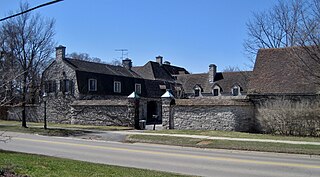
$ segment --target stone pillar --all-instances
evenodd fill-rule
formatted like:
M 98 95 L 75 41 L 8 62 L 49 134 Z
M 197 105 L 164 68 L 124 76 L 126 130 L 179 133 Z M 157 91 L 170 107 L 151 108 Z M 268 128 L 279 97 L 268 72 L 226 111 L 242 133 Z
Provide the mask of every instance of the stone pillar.
M 128 96 L 128 118 L 130 121 L 130 125 L 136 129 L 139 129 L 139 107 L 140 97 L 134 92 Z
M 172 94 L 168 91 L 166 93 L 161 96 L 162 102 L 162 123 L 163 129 L 174 129 L 174 123 L 171 104 L 174 100 L 174 98 Z

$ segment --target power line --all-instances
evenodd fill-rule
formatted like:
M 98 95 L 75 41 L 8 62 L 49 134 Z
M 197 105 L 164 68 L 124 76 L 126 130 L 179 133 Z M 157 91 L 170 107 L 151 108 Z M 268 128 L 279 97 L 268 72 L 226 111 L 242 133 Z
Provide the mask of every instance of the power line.
M 34 10 L 45 6 L 53 4 L 64 0 L 56 0 L 43 4 L 39 5 L 30 9 L 26 10 L 16 14 L 6 17 L 2 19 L 0 19 L 0 21 L 3 21 L 8 19 L 11 18 L 18 16 L 23 14 Z

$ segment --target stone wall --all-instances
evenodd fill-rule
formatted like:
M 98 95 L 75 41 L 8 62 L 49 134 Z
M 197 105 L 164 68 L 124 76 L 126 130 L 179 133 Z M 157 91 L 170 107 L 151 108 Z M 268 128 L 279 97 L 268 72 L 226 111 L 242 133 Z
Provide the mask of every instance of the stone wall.
M 71 123 L 74 124 L 100 125 L 105 125 L 112 126 L 110 125 L 119 126 L 131 126 L 132 122 L 128 115 L 128 102 L 127 98 L 122 100 L 80 100 L 73 102 L 71 112 Z
M 254 111 L 254 107 L 252 103 L 247 99 L 222 99 L 203 98 L 199 99 L 176 99 L 175 104 L 172 108 L 172 113 L 174 121 L 174 129 L 188 129 L 211 130 L 243 131 L 247 132 L 251 130 L 253 125 Z
M 44 107 L 40 105 L 26 105 L 26 118 L 27 122 L 43 122 L 44 114 Z M 6 120 L 22 121 L 22 112 L 23 108 L 20 106 L 13 106 L 9 107 L 8 105 L 7 110 L 7 117 L 3 119 Z

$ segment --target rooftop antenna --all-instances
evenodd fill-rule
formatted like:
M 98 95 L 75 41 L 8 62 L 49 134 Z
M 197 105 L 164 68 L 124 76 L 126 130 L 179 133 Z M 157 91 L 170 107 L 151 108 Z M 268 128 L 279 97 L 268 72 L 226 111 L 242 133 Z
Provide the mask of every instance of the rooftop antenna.
M 115 51 L 121 52 L 121 60 L 125 59 L 124 58 L 124 55 L 128 56 L 128 51 L 127 53 L 128 49 L 116 49 Z

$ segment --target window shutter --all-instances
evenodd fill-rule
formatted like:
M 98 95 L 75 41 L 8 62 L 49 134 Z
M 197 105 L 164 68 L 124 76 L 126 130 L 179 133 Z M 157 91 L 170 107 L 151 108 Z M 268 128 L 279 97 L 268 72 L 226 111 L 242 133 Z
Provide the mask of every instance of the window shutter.
M 53 87 L 52 91 L 56 93 L 57 89 L 56 81 L 54 79 L 52 82 L 52 87 Z
M 74 89 L 73 91 L 74 88 L 74 85 L 73 80 L 69 80 L 69 91 L 72 95 L 74 93 Z
M 44 86 L 46 94 L 47 93 L 49 93 L 49 86 L 48 81 L 45 81 Z
M 60 91 L 64 93 L 64 89 L 65 91 L 64 87 L 65 89 L 64 81 L 65 80 L 60 80 Z

